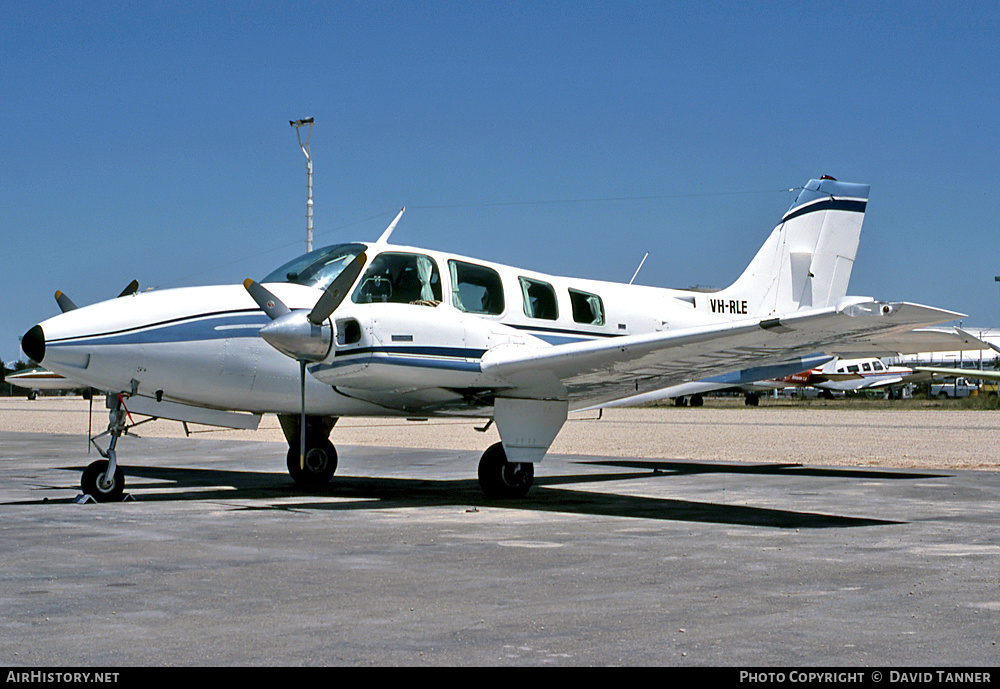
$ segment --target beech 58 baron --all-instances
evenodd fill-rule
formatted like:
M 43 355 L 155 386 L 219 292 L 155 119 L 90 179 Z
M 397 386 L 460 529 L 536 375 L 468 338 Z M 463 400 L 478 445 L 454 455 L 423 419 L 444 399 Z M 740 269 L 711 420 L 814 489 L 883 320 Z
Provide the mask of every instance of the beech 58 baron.
M 524 497 L 533 482 L 534 464 L 541 461 L 572 410 L 602 405 L 683 383 L 737 371 L 755 380 L 792 374 L 816 365 L 816 356 L 892 348 L 893 339 L 917 327 L 954 320 L 961 314 L 903 302 L 891 303 L 846 296 L 870 187 L 823 178 L 808 182 L 741 276 L 730 287 L 710 293 L 561 277 L 388 242 L 402 212 L 375 243 L 336 244 L 298 257 L 257 282 L 248 278 L 243 284 L 135 292 L 85 307 L 72 308 L 31 328 L 21 340 L 26 355 L 50 369 L 108 393 L 109 442 L 100 459 L 84 471 L 82 489 L 99 501 L 120 499 L 125 484 L 115 445 L 126 428 L 127 414 L 254 429 L 263 413 L 276 413 L 289 444 L 287 467 L 296 482 L 313 487 L 331 480 L 338 459 L 328 434 L 342 416 L 476 417 L 495 423 L 501 440 L 483 453 L 478 470 L 480 485 L 489 497 Z

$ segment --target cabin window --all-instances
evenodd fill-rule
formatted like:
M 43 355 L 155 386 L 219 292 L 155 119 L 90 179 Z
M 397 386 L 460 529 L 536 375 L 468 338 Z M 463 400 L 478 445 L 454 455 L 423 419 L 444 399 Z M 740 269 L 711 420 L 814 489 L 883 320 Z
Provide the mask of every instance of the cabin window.
M 449 264 L 451 279 L 453 305 L 460 310 L 472 313 L 497 315 L 503 313 L 505 304 L 502 284 L 499 274 L 491 268 L 469 263 L 451 260 Z
M 519 280 L 522 292 L 524 312 L 527 317 L 540 319 L 555 320 L 559 317 L 555 292 L 552 286 L 546 282 L 520 277 Z
M 605 322 L 605 317 L 603 303 L 599 296 L 573 289 L 569 289 L 574 321 L 578 323 L 602 326 Z
M 880 361 L 876 361 L 872 363 L 875 371 L 881 371 L 885 370 L 884 366 L 883 365 Z
M 859 366 L 857 365 L 849 365 L 846 369 L 851 373 L 858 373 L 859 371 Z
M 864 363 L 863 362 L 862 367 L 865 372 L 869 372 L 873 369 L 871 369 L 871 365 L 868 363 Z
M 432 304 L 441 301 L 441 280 L 436 264 L 430 257 L 418 254 L 390 252 L 385 252 L 377 256 L 369 265 L 352 297 L 354 303 L 425 303 Z

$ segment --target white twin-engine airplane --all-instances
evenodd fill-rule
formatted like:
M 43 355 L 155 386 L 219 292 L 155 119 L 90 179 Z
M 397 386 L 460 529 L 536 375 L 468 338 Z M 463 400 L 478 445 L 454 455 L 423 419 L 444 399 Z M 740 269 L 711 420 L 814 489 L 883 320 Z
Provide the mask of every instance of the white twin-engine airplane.
M 337 419 L 344 416 L 483 417 L 496 424 L 501 440 L 483 453 L 478 470 L 481 487 L 489 497 L 524 497 L 533 482 L 534 471 L 572 411 L 733 372 L 753 381 L 797 373 L 840 353 L 890 349 L 893 338 L 918 327 L 958 319 L 961 314 L 908 303 L 887 303 L 846 295 L 870 187 L 823 178 L 808 182 L 742 275 L 730 287 L 713 293 L 641 286 L 555 276 L 429 250 L 388 244 L 399 215 L 375 243 L 338 244 L 302 255 L 257 282 L 142 292 L 128 289 L 118 298 L 64 312 L 30 329 L 21 340 L 25 354 L 45 367 L 108 393 L 110 443 L 83 475 L 83 491 L 101 501 L 121 498 L 125 479 L 114 452 L 129 413 L 196 423 L 255 429 L 263 413 L 276 413 L 289 444 L 287 465 L 293 479 L 311 487 L 330 481 L 338 460 L 328 437 Z

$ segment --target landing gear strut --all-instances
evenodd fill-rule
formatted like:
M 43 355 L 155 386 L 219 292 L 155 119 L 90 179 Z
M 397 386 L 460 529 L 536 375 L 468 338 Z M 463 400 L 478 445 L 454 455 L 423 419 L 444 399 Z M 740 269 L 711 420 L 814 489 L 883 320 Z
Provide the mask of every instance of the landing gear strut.
M 484 453 L 479 464 L 478 474 L 480 486 L 488 498 L 522 498 L 526 496 L 533 483 L 533 463 L 514 463 L 508 461 L 502 443 L 498 442 L 488 448 Z

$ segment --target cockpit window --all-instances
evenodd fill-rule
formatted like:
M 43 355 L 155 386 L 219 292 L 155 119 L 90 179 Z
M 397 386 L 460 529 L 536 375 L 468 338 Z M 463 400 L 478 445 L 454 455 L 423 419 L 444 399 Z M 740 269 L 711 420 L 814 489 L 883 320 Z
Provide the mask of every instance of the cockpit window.
M 434 304 L 441 301 L 441 281 L 436 263 L 429 257 L 424 255 L 398 252 L 384 252 L 374 259 L 366 271 L 352 297 L 354 303 L 370 303 L 377 302 Z
M 367 248 L 361 244 L 339 244 L 315 250 L 290 261 L 265 277 L 261 282 L 288 282 L 325 289 L 357 255 Z

